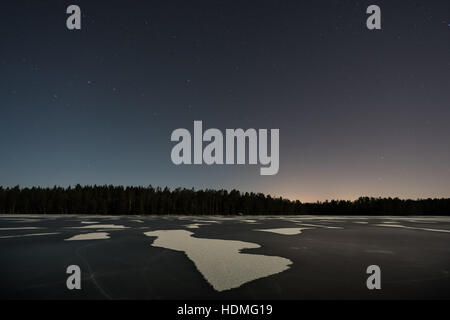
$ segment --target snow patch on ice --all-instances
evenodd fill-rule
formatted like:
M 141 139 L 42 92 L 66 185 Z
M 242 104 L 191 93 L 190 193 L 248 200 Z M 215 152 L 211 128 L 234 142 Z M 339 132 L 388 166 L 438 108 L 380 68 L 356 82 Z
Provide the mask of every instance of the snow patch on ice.
M 241 249 L 260 248 L 259 244 L 241 241 L 200 238 L 192 237 L 193 233 L 185 230 L 157 230 L 143 233 L 147 236 L 152 237 L 157 237 L 151 246 L 185 252 L 188 258 L 192 260 L 198 270 L 204 277 L 209 284 L 217 291 L 222 291 L 240 287 L 245 283 L 279 273 L 288 269 L 292 262 L 291 260 L 281 257 L 256 254 L 241 253 Z

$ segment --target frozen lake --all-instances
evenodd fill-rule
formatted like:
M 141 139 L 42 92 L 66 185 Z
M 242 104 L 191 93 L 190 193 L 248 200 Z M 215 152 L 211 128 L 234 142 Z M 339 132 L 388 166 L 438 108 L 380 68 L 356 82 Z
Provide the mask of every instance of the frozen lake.
M 0 220 L 0 298 L 120 299 L 124 298 L 147 299 L 292 299 L 325 298 L 379 298 L 383 299 L 428 298 L 450 298 L 450 217 L 284 216 L 97 216 L 77 215 L 63 216 L 1 215 Z M 68 290 L 66 286 L 66 268 L 70 265 L 79 265 L 82 273 L 82 290 Z M 380 265 L 382 289 L 374 292 L 366 288 L 366 268 L 370 265 Z

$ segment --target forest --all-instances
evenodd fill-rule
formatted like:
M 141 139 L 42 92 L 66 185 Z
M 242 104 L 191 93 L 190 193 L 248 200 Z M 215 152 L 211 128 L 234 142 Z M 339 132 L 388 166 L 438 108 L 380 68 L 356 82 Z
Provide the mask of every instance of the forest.
M 220 190 L 198 190 L 182 188 L 173 189 L 148 186 L 149 187 L 99 186 L 85 186 L 77 185 L 73 187 L 62 187 L 44 188 L 40 187 L 22 188 L 18 186 L 5 188 L 0 186 L 0 214 L 89 214 L 112 215 L 227 215 L 292 215 L 296 214 L 311 215 L 450 215 L 450 198 L 434 199 L 403 200 L 398 198 L 385 198 L 361 197 L 354 201 L 344 200 L 335 200 L 311 203 L 303 203 L 297 200 L 293 201 L 260 193 Z

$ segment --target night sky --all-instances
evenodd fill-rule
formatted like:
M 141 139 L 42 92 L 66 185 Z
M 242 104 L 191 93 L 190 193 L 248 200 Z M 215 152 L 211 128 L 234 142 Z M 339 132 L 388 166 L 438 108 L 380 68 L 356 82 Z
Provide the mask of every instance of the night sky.
M 408 198 L 450 197 L 450 1 L 341 1 L 239 1 L 235 0 L 173 1 L 34 1 L 6 0 L 0 2 L 0 186 L 60 186 L 98 184 L 238 189 L 244 191 L 263 192 L 303 201 L 331 199 L 354 199 L 361 195 Z M 276 176 L 260 176 L 259 165 L 176 166 L 171 162 L 170 153 L 175 143 L 170 141 L 171 132 L 179 127 L 193 131 L 193 120 L 202 120 L 204 128 L 257 128 L 280 128 L 280 169 Z M 380 5 L 382 14 L 382 30 L 369 31 L 366 27 L 366 7 L 371 4 Z M 82 13 L 81 31 L 69 31 L 66 27 L 66 7 L 71 4 L 80 5 Z

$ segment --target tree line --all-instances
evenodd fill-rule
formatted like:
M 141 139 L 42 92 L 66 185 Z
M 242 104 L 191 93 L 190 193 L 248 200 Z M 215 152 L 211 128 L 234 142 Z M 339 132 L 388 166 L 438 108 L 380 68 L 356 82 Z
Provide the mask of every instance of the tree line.
M 450 215 L 450 199 L 432 199 L 404 200 L 396 198 L 383 198 L 361 197 L 354 201 L 342 200 L 336 200 L 312 203 L 303 203 L 297 200 L 293 201 L 279 197 L 274 197 L 260 193 L 220 190 L 198 190 L 182 188 L 173 189 L 148 186 L 144 187 L 102 186 L 85 186 L 77 185 L 73 187 L 62 188 L 57 186 L 50 188 L 34 187 L 30 188 L 10 187 L 4 188 L 0 186 L 0 214 L 81 214 L 126 215 L 155 214 L 162 215 L 170 214 L 179 215 L 224 215 L 294 214 L 329 215 Z

